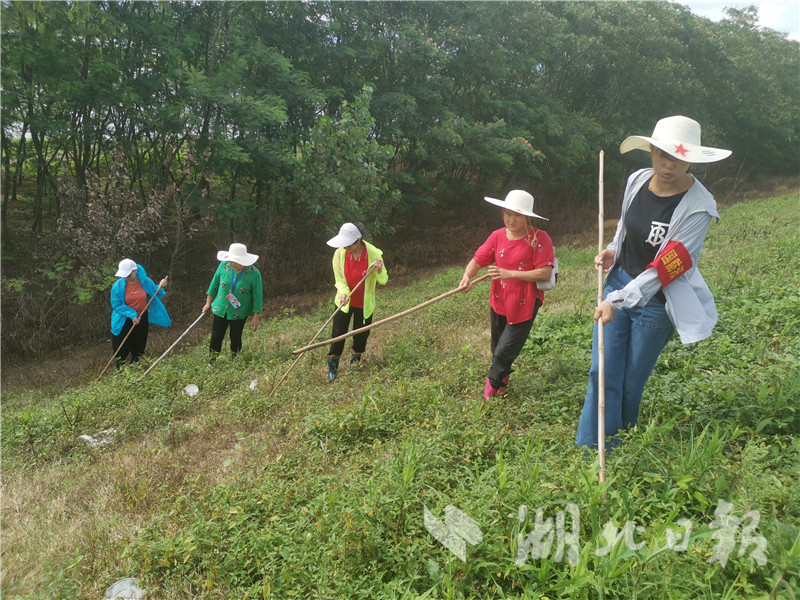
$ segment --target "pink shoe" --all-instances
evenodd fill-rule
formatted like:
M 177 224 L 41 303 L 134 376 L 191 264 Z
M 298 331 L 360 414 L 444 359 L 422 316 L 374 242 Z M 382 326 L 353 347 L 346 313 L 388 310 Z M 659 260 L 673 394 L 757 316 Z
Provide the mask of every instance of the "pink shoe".
M 489 378 L 487 378 L 483 397 L 488 400 L 492 397 L 503 397 L 506 393 L 505 388 L 502 387 L 498 388 L 493 388 Z

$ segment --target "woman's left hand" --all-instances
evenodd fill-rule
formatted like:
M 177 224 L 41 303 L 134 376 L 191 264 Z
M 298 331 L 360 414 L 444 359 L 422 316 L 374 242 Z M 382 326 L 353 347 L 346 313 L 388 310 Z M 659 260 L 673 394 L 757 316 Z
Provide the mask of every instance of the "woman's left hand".
M 160 281 L 159 286 L 159 287 L 164 288 L 166 287 L 168 282 L 168 279 L 169 278 L 165 277 Z
M 595 309 L 594 316 L 594 320 L 597 324 L 602 318 L 603 324 L 611 323 L 614 319 L 616 310 L 606 301 L 602 301 Z
M 250 327 L 252 332 L 256 332 L 258 328 L 260 320 L 260 314 L 258 313 L 254 315 L 253 314 Z
M 491 265 L 493 266 L 488 267 L 488 271 L 492 279 L 509 279 L 514 278 L 515 272 L 505 269 L 500 268 L 495 265 Z
M 375 261 L 374 265 L 377 273 L 381 273 L 383 266 L 384 262 L 380 259 L 379 259 Z

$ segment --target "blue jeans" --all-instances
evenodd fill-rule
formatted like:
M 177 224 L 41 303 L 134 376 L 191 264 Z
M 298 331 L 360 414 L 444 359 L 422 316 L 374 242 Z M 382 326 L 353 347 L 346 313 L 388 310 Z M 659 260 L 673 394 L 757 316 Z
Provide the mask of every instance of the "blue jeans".
M 643 390 L 661 352 L 676 330 L 666 312 L 665 305 L 658 299 L 654 297 L 645 305 L 617 311 L 613 322 L 604 326 L 605 386 L 605 435 L 612 438 L 606 441 L 606 450 L 620 443 L 617 432 L 632 427 L 637 423 Z M 597 324 L 594 325 L 592 360 L 585 400 L 577 431 L 576 444 L 596 449 L 598 441 L 598 395 Z M 633 278 L 620 268 L 616 268 L 607 278 L 603 293 L 604 299 L 609 292 L 623 288 Z

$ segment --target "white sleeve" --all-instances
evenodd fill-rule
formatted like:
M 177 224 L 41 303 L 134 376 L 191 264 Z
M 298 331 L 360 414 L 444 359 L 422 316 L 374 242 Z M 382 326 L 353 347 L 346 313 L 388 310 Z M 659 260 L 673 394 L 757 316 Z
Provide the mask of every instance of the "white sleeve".
M 631 308 L 635 306 L 641 306 L 647 303 L 662 287 L 656 268 L 648 268 L 623 288 L 609 293 L 606 299 L 615 310 Z M 706 234 L 711 222 L 712 216 L 704 211 L 691 214 L 681 225 L 676 227 L 674 234 L 669 236 L 665 243 L 671 240 L 678 240 L 686 247 L 692 259 L 692 264 L 694 269 L 701 253 Z

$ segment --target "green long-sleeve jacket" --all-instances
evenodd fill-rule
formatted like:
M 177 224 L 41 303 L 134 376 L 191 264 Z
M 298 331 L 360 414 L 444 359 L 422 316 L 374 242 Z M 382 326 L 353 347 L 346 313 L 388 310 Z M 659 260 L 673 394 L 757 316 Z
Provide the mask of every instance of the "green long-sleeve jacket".
M 231 320 L 240 320 L 261 312 L 263 307 L 263 290 L 261 274 L 255 266 L 249 266 L 244 268 L 237 280 L 237 275 L 228 261 L 222 261 L 218 267 L 206 294 L 214 298 L 211 307 L 213 314 Z M 235 280 L 236 286 L 234 295 L 242 305 L 234 309 L 227 297 Z

